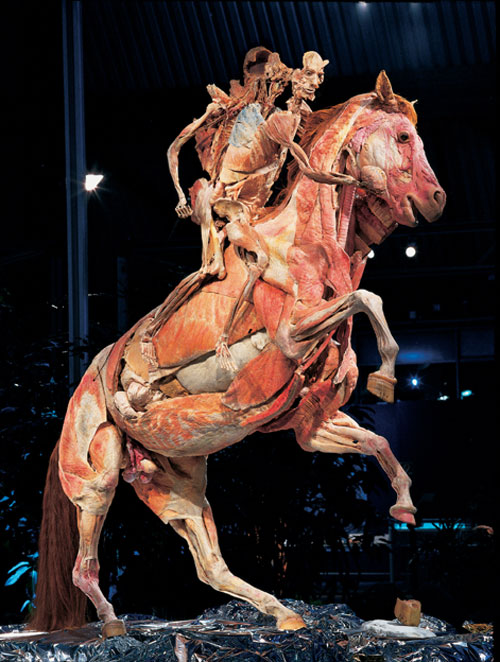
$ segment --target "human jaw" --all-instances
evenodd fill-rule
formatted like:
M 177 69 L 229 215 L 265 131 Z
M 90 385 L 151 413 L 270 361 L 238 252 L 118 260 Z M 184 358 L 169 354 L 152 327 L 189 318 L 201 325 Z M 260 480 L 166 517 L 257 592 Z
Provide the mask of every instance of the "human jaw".
M 319 67 L 309 66 L 297 71 L 292 80 L 293 86 L 293 95 L 303 100 L 314 100 L 316 91 L 320 84 L 323 82 L 324 78 L 323 68 Z

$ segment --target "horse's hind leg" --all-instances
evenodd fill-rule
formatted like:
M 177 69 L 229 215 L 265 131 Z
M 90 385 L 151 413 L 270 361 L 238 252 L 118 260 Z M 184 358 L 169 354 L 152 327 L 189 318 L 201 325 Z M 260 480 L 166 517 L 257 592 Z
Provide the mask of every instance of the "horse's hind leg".
M 99 575 L 98 544 L 105 516 L 92 514 L 84 510 L 78 510 L 77 519 L 80 541 L 77 558 L 73 570 L 73 583 L 83 591 L 95 606 L 99 619 L 103 621 L 102 633 L 105 638 L 126 633 L 123 621 L 118 620 L 111 604 L 104 596 L 99 585 Z
M 280 629 L 298 629 L 305 626 L 301 617 L 285 607 L 273 596 L 252 586 L 231 573 L 222 557 L 218 543 L 217 533 L 211 509 L 205 498 L 206 476 L 206 459 L 202 457 L 174 458 L 155 457 L 164 470 L 156 473 L 152 481 L 146 485 L 135 480 L 133 484 L 139 496 L 165 523 L 169 522 L 177 533 L 185 539 L 193 556 L 198 578 L 215 589 L 249 602 L 262 612 L 274 616 Z
M 397 501 L 390 509 L 390 514 L 396 519 L 409 524 L 415 524 L 414 514 L 416 510 L 412 502 L 409 491 L 411 480 L 394 455 L 387 440 L 383 437 L 361 427 L 352 419 L 342 412 L 338 412 L 335 416 L 323 422 L 314 435 L 308 441 L 299 440 L 301 447 L 309 451 L 317 451 L 335 453 L 347 453 L 352 452 L 375 456 L 390 480 L 391 484 L 397 495 Z
M 95 606 L 98 616 L 103 622 L 103 636 L 107 637 L 126 633 L 124 623 L 118 620 L 111 604 L 104 596 L 99 585 L 98 543 L 104 521 L 115 492 L 123 457 L 121 433 L 112 423 L 103 423 L 97 429 L 88 448 L 88 468 L 84 475 L 69 457 L 64 458 L 60 468 L 60 475 L 66 494 L 77 508 L 77 523 L 79 534 L 79 547 L 72 575 L 74 584 L 83 591 Z

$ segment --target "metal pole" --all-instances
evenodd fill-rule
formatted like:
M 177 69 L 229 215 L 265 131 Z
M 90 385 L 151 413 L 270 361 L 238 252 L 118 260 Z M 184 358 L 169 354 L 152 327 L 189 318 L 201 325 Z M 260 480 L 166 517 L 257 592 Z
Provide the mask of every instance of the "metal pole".
M 128 267 L 127 258 L 118 255 L 117 260 L 117 323 L 119 334 L 125 333 L 128 327 L 128 308 L 127 304 L 128 282 Z
M 86 169 L 85 144 L 84 100 L 82 25 L 81 17 L 82 7 L 80 1 L 62 0 L 63 38 L 64 107 L 65 115 L 66 181 L 67 221 L 68 289 L 69 335 L 70 348 L 69 355 L 69 385 L 71 393 L 87 367 L 88 357 L 82 346 L 88 342 L 88 242 L 87 219 L 87 194 L 84 188 Z

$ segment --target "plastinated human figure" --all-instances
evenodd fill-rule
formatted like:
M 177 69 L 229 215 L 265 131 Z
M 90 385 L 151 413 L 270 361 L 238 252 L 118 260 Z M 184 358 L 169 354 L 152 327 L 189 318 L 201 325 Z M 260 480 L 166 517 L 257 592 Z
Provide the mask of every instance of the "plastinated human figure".
M 297 162 L 299 169 L 307 176 L 322 183 L 335 184 L 352 184 L 357 182 L 348 175 L 317 171 L 311 167 L 307 156 L 294 139 L 304 119 L 311 111 L 307 102 L 315 99 L 315 93 L 324 78 L 324 67 L 329 63 L 314 51 L 304 53 L 302 69 L 287 72 L 276 54 L 265 53 L 260 61 L 265 63 L 246 79 L 246 85 L 260 91 L 260 96 L 253 94 L 254 101 L 241 108 L 232 126 L 227 145 L 220 149 L 216 168 L 214 158 L 204 167 L 212 176 L 211 183 L 200 178 L 190 190 L 193 206 L 184 205 L 182 197 L 176 209 L 181 218 L 192 214 L 192 219 L 202 227 L 203 260 L 201 270 L 183 280 L 158 312 L 158 324 L 174 311 L 199 285 L 206 275 L 216 275 L 223 279 L 225 270 L 221 245 L 226 235 L 248 267 L 249 276 L 235 304 L 216 347 L 216 353 L 224 367 L 231 369 L 232 361 L 227 342 L 232 323 L 243 300 L 249 296 L 257 279 L 264 271 L 268 263 L 268 250 L 251 224 L 268 201 L 289 150 Z M 178 183 L 177 156 L 180 146 L 201 129 L 206 119 L 200 118 L 184 129 L 169 150 L 169 163 L 176 188 L 183 194 Z M 292 77 L 292 96 L 285 111 L 274 108 L 272 103 Z M 217 235 L 211 209 L 228 221 Z M 253 95 L 242 92 L 233 82 L 232 91 L 238 90 L 240 97 L 249 100 Z M 268 80 L 267 100 L 263 101 L 262 88 Z M 260 78 L 258 87 L 253 81 L 253 74 Z
M 202 238 L 202 275 L 217 275 L 223 278 L 225 274 L 220 242 L 216 236 L 216 231 L 210 211 L 207 207 L 206 180 L 198 180 L 192 189 L 194 199 L 202 191 L 199 203 L 194 209 L 188 202 L 179 181 L 178 160 L 180 149 L 193 136 L 196 140 L 196 148 L 202 167 L 210 176 L 211 183 L 217 180 L 234 125 L 242 109 L 248 108 L 263 118 L 273 111 L 275 99 L 282 93 L 289 81 L 292 71 L 281 62 L 279 55 L 263 47 L 252 48 L 246 55 L 243 66 L 244 85 L 235 80 L 231 81 L 229 96 L 214 85 L 208 85 L 207 89 L 212 99 L 204 114 L 185 127 L 169 148 L 167 154 L 170 173 L 179 199 L 175 211 L 180 218 L 187 218 L 191 216 L 193 221 L 201 226 Z
M 321 172 L 312 168 L 304 151 L 294 140 L 304 120 L 312 111 L 307 102 L 314 100 L 316 91 L 324 79 L 324 67 L 329 63 L 316 52 L 310 51 L 303 55 L 303 68 L 294 70 L 292 77 L 292 96 L 287 103 L 287 111 L 275 110 L 265 121 L 252 114 L 247 120 L 251 106 L 242 109 L 232 132 L 212 198 L 214 210 L 220 215 L 229 219 L 225 229 L 228 239 L 237 249 L 247 266 L 249 276 L 234 306 L 224 330 L 216 346 L 216 353 L 224 367 L 231 369 L 233 364 L 227 343 L 232 323 L 241 304 L 249 296 L 256 281 L 268 265 L 268 253 L 252 224 L 268 200 L 289 151 L 296 160 L 299 168 L 307 176 L 322 183 L 339 184 L 352 184 L 356 181 L 348 175 Z M 246 132 L 251 134 L 251 140 L 247 140 L 247 134 L 242 130 L 237 135 L 238 121 L 243 114 L 246 124 L 257 123 L 256 130 Z M 256 260 L 250 259 L 255 254 Z
M 217 233 L 212 214 L 214 183 L 218 178 L 229 142 L 230 136 L 234 134 L 242 137 L 242 129 L 249 140 L 248 126 L 244 127 L 240 116 L 242 109 L 249 109 L 248 114 L 257 114 L 262 122 L 274 109 L 275 99 L 283 92 L 293 72 L 281 62 L 279 55 L 260 46 L 250 50 L 245 56 L 243 68 L 243 85 L 234 80 L 230 82 L 230 95 L 214 85 L 208 85 L 207 89 L 212 99 L 204 114 L 184 128 L 170 146 L 167 153 L 169 169 L 179 199 L 175 209 L 179 218 L 190 218 L 201 227 L 202 243 L 202 264 L 200 269 L 182 280 L 157 310 L 155 316 L 143 338 L 141 350 L 145 358 L 153 364 L 152 337 L 161 326 L 190 295 L 196 291 L 208 276 L 224 278 L 226 274 L 222 249 L 225 233 Z M 202 167 L 210 175 L 210 182 L 203 178 L 196 181 L 190 190 L 191 205 L 187 201 L 179 179 L 178 164 L 179 152 L 183 145 L 194 136 L 196 143 L 196 148 Z M 239 117 L 239 126 L 235 128 Z
M 281 170 L 290 144 L 294 139 L 303 118 L 312 112 L 306 101 L 314 100 L 317 89 L 324 79 L 324 67 L 330 62 L 321 58 L 318 53 L 311 51 L 303 55 L 303 67 L 293 71 L 291 78 L 292 84 L 292 97 L 287 101 L 287 111 L 274 110 L 267 119 L 253 111 L 252 115 L 248 117 L 252 108 L 247 107 L 241 111 L 229 140 L 229 145 L 225 153 L 219 177 L 215 184 L 213 199 L 224 197 L 244 202 L 252 218 L 265 205 L 271 194 L 273 186 Z M 246 122 L 246 133 L 237 131 L 239 125 Z M 252 132 L 251 122 L 258 124 Z

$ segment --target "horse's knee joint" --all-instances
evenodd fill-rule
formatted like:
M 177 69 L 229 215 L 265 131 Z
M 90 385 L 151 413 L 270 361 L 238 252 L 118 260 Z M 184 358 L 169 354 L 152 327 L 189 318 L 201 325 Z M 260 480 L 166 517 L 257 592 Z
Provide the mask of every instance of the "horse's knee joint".
M 374 434 L 371 439 L 375 448 L 377 452 L 384 454 L 390 447 L 388 440 L 384 437 Z
M 370 307 L 374 305 L 382 305 L 382 301 L 381 297 L 365 289 L 361 289 L 356 291 L 357 298 L 361 303 L 367 307 Z

